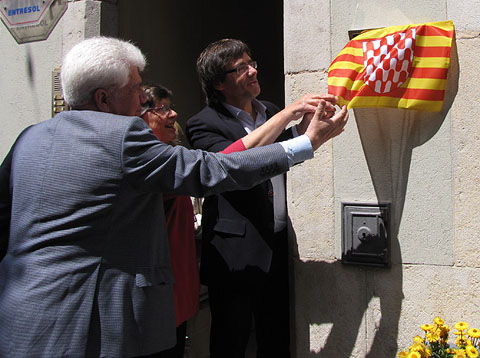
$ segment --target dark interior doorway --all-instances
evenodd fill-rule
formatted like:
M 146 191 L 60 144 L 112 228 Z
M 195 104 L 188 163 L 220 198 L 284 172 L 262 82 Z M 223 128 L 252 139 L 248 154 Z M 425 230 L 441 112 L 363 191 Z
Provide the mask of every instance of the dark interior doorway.
M 235 38 L 247 42 L 253 53 L 253 57 L 258 63 L 258 77 L 262 90 L 259 98 L 273 102 L 283 108 L 285 101 L 284 79 L 283 24 L 283 1 L 245 1 L 241 2 L 220 0 L 179 1 L 149 0 L 118 0 L 118 37 L 135 42 L 147 56 L 148 65 L 142 76 L 147 82 L 160 83 L 173 90 L 175 104 L 179 114 L 178 121 L 183 126 L 188 118 L 203 108 L 205 104 L 195 69 L 196 60 L 201 51 L 211 42 L 224 38 Z M 187 349 L 195 350 L 195 357 L 208 357 L 208 341 L 209 321 L 208 302 L 206 310 L 201 308 L 195 322 L 189 322 L 189 327 L 196 332 L 187 343 Z M 247 355 L 251 357 L 255 356 L 255 342 L 252 334 Z
M 259 98 L 271 101 L 280 106 L 284 105 L 283 15 L 283 1 L 255 1 L 240 2 L 213 0 L 187 1 L 172 2 L 153 0 L 143 0 L 137 1 L 119 0 L 119 37 L 133 41 L 147 56 L 149 64 L 143 75 L 144 80 L 161 83 L 173 90 L 175 103 L 179 113 L 179 122 L 183 125 L 186 119 L 204 107 L 204 101 L 198 81 L 195 66 L 198 55 L 208 43 L 227 37 L 240 39 L 249 45 L 258 64 L 258 76 L 262 91 Z

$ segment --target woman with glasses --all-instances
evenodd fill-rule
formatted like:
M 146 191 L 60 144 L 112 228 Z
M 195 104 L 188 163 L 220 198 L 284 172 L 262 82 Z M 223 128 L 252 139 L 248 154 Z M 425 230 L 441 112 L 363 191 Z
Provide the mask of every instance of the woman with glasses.
M 175 110 L 172 100 L 173 95 L 171 91 L 163 86 L 159 85 L 146 85 L 144 88 L 147 100 L 143 105 L 142 117 L 151 128 L 153 132 L 158 138 L 158 139 L 167 144 L 172 144 L 176 139 L 177 135 L 175 125 L 178 114 Z
M 194 212 L 190 196 L 164 194 L 164 203 L 166 226 L 168 234 L 172 271 L 175 279 L 174 290 L 174 302 L 177 331 L 177 346 L 165 351 L 147 357 L 167 358 L 168 357 L 183 358 L 184 354 L 186 336 L 187 320 L 193 317 L 198 310 L 199 304 L 199 291 L 200 287 L 195 245 L 194 218 Z M 152 130 L 159 140 L 167 144 L 174 145 L 180 144 L 177 119 L 178 115 L 172 102 L 173 94 L 169 89 L 161 85 L 145 85 L 144 89 L 147 100 L 143 105 L 142 117 Z

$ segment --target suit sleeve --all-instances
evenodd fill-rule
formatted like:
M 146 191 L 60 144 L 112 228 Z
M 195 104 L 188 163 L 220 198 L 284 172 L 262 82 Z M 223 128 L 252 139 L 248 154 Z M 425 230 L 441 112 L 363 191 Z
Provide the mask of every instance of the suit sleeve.
M 122 165 L 125 176 L 131 185 L 139 190 L 147 192 L 172 193 L 181 194 L 199 197 L 231 190 L 243 190 L 248 189 L 272 177 L 287 171 L 289 167 L 287 156 L 281 144 L 274 144 L 267 146 L 229 154 L 211 153 L 199 150 L 189 150 L 181 146 L 172 147 L 161 142 L 156 138 L 142 119 L 132 120 L 132 126 L 126 130 L 122 150 Z

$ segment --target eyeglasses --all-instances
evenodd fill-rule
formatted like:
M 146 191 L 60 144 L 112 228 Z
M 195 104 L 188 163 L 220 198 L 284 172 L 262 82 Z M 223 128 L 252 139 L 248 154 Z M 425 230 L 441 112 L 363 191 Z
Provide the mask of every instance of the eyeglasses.
M 245 73 L 249 70 L 249 67 L 251 67 L 255 69 L 257 69 L 257 62 L 255 61 L 250 61 L 246 64 L 242 64 L 230 70 L 225 71 L 224 73 L 226 74 L 234 72 L 237 72 L 238 75 L 241 75 Z
M 175 111 L 175 107 L 173 104 L 169 105 L 165 104 L 157 107 L 147 109 L 145 112 L 150 111 L 151 111 L 157 114 L 164 115 L 165 115 L 173 111 Z

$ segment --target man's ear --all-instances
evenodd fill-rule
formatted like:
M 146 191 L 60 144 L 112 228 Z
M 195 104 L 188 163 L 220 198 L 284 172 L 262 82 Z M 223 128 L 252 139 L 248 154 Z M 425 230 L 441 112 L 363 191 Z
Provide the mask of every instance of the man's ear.
M 224 90 L 224 86 L 223 81 L 221 82 L 216 82 L 214 83 L 214 87 L 217 91 L 221 91 L 220 92 Z
M 105 112 L 109 113 L 110 112 L 109 99 L 109 93 L 105 89 L 99 88 L 94 93 L 94 101 L 96 106 L 101 112 Z

